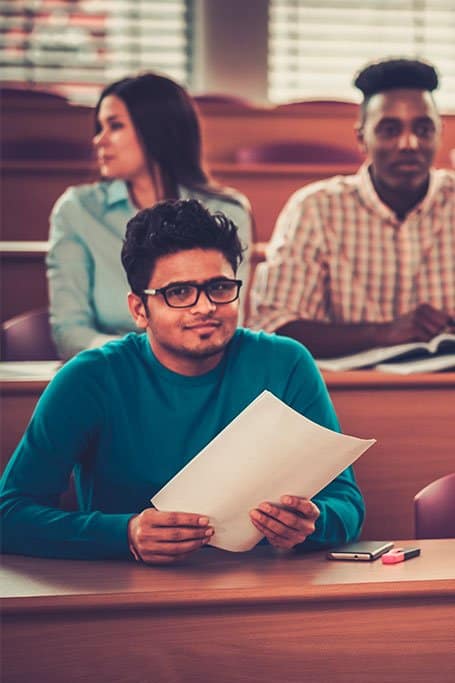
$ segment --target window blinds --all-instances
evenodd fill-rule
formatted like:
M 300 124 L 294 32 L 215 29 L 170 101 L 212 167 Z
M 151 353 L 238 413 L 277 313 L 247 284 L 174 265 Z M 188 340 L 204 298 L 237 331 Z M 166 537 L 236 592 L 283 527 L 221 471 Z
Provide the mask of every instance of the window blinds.
M 359 95 L 351 84 L 355 73 L 370 61 L 390 57 L 422 58 L 434 64 L 440 75 L 440 88 L 435 95 L 439 105 L 444 110 L 455 110 L 455 0 L 270 0 L 269 21 L 269 99 L 274 102 L 314 98 L 358 99 Z
M 156 70 L 186 84 L 190 70 L 189 30 L 190 26 L 188 3 L 183 0 L 29 0 L 1 1 L 0 59 L 4 81 L 24 81 L 33 84 L 59 85 L 77 99 L 92 99 L 99 90 L 99 86 L 132 73 L 148 69 Z

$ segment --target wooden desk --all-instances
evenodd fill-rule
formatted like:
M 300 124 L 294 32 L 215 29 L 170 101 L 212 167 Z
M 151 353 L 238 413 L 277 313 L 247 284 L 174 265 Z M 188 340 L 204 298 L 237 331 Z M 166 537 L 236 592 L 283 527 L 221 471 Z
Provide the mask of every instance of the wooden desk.
M 45 261 L 48 245 L 46 241 L 5 241 L 0 243 L 0 309 L 2 321 L 29 310 L 46 307 L 48 303 L 48 296 Z
M 77 160 L 51 161 L 38 159 L 4 160 L 0 168 L 4 199 L 0 212 L 3 240 L 47 240 L 49 231 L 49 216 L 55 202 L 68 186 L 96 180 L 96 171 L 93 162 Z M 278 215 L 284 204 L 295 190 L 311 182 L 339 174 L 355 173 L 359 165 L 327 164 L 262 164 L 210 163 L 209 168 L 215 179 L 222 184 L 232 187 L 246 195 L 251 202 L 256 226 L 255 241 L 265 241 L 270 238 Z M 24 201 L 23 187 L 27 186 L 27 201 Z
M 3 649 L 3 683 L 20 683 L 31 680 L 53 683 L 90 681 L 132 683 L 259 683 L 300 683 L 411 683 L 452 683 L 455 671 L 455 540 L 419 541 L 422 555 L 397 566 L 385 566 L 380 563 L 330 562 L 320 553 L 304 556 L 276 556 L 270 548 L 261 548 L 241 555 L 206 548 L 179 567 L 153 568 L 126 562 L 76 562 L 5 556 L 2 569 Z
M 87 161 L 79 161 L 5 160 L 0 168 L 4 199 L 0 212 L 3 240 L 46 240 L 49 232 L 49 216 L 54 203 L 67 187 L 96 179 L 95 166 Z M 246 195 L 251 204 L 255 221 L 254 241 L 269 241 L 278 216 L 285 203 L 296 190 L 312 182 L 341 174 L 352 174 L 358 170 L 359 164 L 286 164 L 282 163 L 246 164 L 230 162 L 208 162 L 209 169 L 215 180 L 224 185 L 232 187 Z M 27 202 L 23 198 L 23 187 L 27 186 Z
M 1 111 L 3 121 L 2 132 L 4 142 L 9 143 L 17 141 L 34 143 L 38 140 L 51 140 L 57 143 L 68 141 L 85 145 L 90 141 L 94 131 L 94 107 L 73 104 L 64 99 L 52 99 L 48 97 L 41 98 L 34 93 L 29 99 L 24 93 L 11 92 L 2 92 Z
M 96 177 L 94 164 L 88 161 L 72 160 L 64 160 L 20 159 L 16 160 L 4 159 L 0 167 L 0 180 L 2 187 L 2 202 L 0 213 L 2 240 L 47 240 L 49 232 L 49 216 L 56 199 L 70 186 L 93 181 Z
M 410 538 L 414 537 L 413 497 L 426 483 L 455 470 L 455 373 L 442 373 L 403 377 L 371 371 L 356 371 L 339 373 L 323 373 L 343 429 L 347 433 L 366 438 L 374 437 L 378 441 L 355 465 L 356 476 L 366 501 L 367 515 L 362 538 Z M 0 380 L 0 468 L 3 470 L 25 429 L 38 399 L 49 379 Z
M 349 372 L 323 372 L 324 376 L 344 432 L 361 437 L 374 437 L 378 441 L 354 466 L 358 481 L 367 503 L 367 516 L 362 536 L 366 538 L 410 538 L 414 536 L 413 497 L 424 486 L 433 480 L 455 470 L 455 372 L 399 376 L 372 371 Z
M 50 376 L 47 372 L 47 379 L 22 379 L 0 380 L 0 471 L 3 471 L 27 426 L 36 404 L 40 396 L 50 380 Z

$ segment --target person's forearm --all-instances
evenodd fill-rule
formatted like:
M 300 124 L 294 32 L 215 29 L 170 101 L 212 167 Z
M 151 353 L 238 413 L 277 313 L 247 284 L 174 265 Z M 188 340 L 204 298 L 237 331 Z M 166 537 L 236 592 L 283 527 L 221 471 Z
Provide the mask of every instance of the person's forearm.
M 131 515 L 123 514 L 106 514 L 95 511 L 91 513 L 68 512 L 23 500 L 19 496 L 5 495 L 2 501 L 3 531 L 2 544 L 2 552 L 16 554 L 67 559 L 103 559 L 129 557 L 127 527 Z
M 305 345 L 316 358 L 326 358 L 346 355 L 379 346 L 386 346 L 388 323 L 362 323 L 352 324 L 326 323 L 301 320 L 295 320 L 275 330 L 277 334 L 293 338 Z
M 320 508 L 321 515 L 316 524 L 316 530 L 305 542 L 308 548 L 322 548 L 337 545 L 341 545 L 356 540 L 359 535 L 363 518 L 363 514 L 360 508 L 353 505 L 352 501 L 337 501 L 335 505 L 332 505 L 330 500 L 318 500 L 316 497 L 313 502 Z
M 319 507 L 321 515 L 316 522 L 316 530 L 305 542 L 306 547 L 311 548 L 325 547 L 347 543 L 354 540 L 359 536 L 364 519 L 365 509 L 363 497 L 355 481 L 351 466 L 343 472 L 323 490 L 313 498 L 313 502 Z

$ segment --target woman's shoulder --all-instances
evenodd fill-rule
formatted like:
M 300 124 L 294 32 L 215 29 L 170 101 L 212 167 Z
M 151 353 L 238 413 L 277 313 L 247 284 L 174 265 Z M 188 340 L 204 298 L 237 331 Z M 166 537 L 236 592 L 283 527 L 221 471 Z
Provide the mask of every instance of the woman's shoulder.
M 64 211 L 73 209 L 79 207 L 83 208 L 96 206 L 103 207 L 106 203 L 107 194 L 112 182 L 108 181 L 100 181 L 98 182 L 90 183 L 73 186 L 68 187 L 58 199 L 54 206 L 54 212 Z
M 219 210 L 229 212 L 233 210 L 251 215 L 251 206 L 247 197 L 233 188 L 223 186 L 221 187 L 210 187 L 206 189 L 192 189 L 182 188 L 184 197 L 199 199 L 209 210 Z

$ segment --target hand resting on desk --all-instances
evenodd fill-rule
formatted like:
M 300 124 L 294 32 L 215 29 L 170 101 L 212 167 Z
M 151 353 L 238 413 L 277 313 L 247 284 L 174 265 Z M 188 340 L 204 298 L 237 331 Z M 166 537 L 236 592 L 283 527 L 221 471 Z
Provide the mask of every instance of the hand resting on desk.
M 437 335 L 446 331 L 453 332 L 453 315 L 447 312 L 435 308 L 427 303 L 423 303 L 413 310 L 389 323 L 384 324 L 381 334 L 380 344 L 385 346 L 411 342 L 427 342 Z

